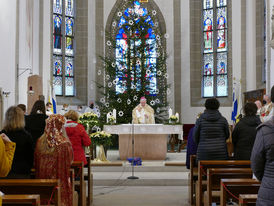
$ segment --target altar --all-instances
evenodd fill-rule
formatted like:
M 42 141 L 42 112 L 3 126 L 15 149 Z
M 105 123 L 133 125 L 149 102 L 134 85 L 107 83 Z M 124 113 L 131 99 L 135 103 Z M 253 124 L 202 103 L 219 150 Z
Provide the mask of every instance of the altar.
M 169 134 L 178 134 L 181 138 L 183 135 L 183 129 L 182 125 L 174 125 L 152 124 L 123 124 L 119 125 L 104 125 L 104 131 L 105 131 L 111 134 L 119 134 L 119 151 L 120 159 L 125 161 L 128 157 L 132 157 L 132 138 L 134 138 L 134 157 L 140 157 L 144 160 L 165 160 L 167 151 L 167 138 Z

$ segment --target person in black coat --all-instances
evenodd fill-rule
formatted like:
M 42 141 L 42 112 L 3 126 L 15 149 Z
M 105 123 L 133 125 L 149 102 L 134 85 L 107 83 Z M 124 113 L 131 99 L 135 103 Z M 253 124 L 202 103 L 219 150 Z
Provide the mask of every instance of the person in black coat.
M 249 102 L 245 104 L 244 108 L 244 112 L 245 116 L 236 125 L 233 131 L 232 136 L 232 140 L 234 148 L 234 158 L 237 160 L 250 160 L 250 158 L 254 142 L 256 137 L 256 133 L 257 133 L 256 129 L 261 123 L 259 116 L 256 115 L 257 111 L 257 107 L 255 103 L 251 102 Z
M 8 178 L 30 178 L 31 169 L 33 165 L 34 151 L 34 146 L 32 138 L 30 134 L 24 129 L 25 123 L 23 110 L 18 107 L 13 106 L 8 109 L 5 115 L 4 127 L 2 131 L 4 133 L 9 137 L 11 141 L 16 143 L 16 147 L 13 161 L 11 170 L 7 177 Z
M 251 165 L 253 172 L 256 177 L 261 183 L 259 191 L 256 206 L 274 206 L 274 118 L 272 115 L 272 119 L 261 124 L 257 129 L 257 133 L 256 137 L 251 156 Z M 274 85 L 271 90 L 271 100 L 274 104 Z
M 228 156 L 226 140 L 229 138 L 229 128 L 227 120 L 224 118 L 218 110 L 220 105 L 219 101 L 215 98 L 211 98 L 206 100 L 205 105 L 206 109 L 204 112 L 196 122 L 194 130 L 194 142 L 198 145 L 197 154 L 197 160 L 224 160 L 228 159 Z
M 32 108 L 30 115 L 26 116 L 25 119 L 26 123 L 25 128 L 32 136 L 34 143 L 35 146 L 37 141 L 40 137 L 41 137 L 44 132 L 44 131 L 46 124 L 46 120 L 48 117 L 46 114 L 45 104 L 44 101 L 40 100 L 39 100 L 35 102 Z

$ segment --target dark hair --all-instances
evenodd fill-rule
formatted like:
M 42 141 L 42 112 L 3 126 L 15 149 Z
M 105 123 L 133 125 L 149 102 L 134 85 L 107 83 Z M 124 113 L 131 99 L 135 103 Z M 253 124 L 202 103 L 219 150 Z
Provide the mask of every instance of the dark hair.
M 37 114 L 38 110 L 39 111 L 44 114 L 46 114 L 45 109 L 46 111 L 45 106 L 45 105 L 44 101 L 40 100 L 37 100 L 34 104 L 33 106 L 30 114 Z
M 271 91 L 271 100 L 274 104 L 274 86 L 272 86 Z
M 26 105 L 24 104 L 19 104 L 16 106 L 23 110 L 24 114 L 26 111 Z
M 251 102 L 247 102 L 244 106 L 243 111 L 244 109 L 244 114 L 247 116 L 252 116 L 256 115 L 257 111 L 257 107 L 255 103 Z
M 51 102 L 47 102 L 46 105 L 47 106 L 52 105 L 52 103 Z
M 205 108 L 211 110 L 218 110 L 220 105 L 219 101 L 215 98 L 210 98 L 206 100 L 205 103 Z

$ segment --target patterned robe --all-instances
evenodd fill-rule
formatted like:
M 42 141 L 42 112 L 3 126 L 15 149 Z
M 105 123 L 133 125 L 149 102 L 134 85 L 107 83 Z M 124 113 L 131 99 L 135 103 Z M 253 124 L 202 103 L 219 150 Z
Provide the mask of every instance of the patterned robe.
M 146 104 L 143 108 L 140 103 L 139 105 L 135 107 L 132 113 L 133 120 L 133 124 L 155 124 L 154 113 L 154 112 L 153 108 Z M 144 116 L 147 115 L 147 118 Z M 141 111 L 138 110 L 141 109 Z

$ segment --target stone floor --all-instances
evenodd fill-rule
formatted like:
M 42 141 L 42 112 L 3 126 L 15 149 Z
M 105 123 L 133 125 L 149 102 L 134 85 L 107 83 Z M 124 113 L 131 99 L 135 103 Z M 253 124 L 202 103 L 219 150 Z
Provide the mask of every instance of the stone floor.
M 185 162 L 185 153 L 184 151 L 180 153 L 167 153 L 167 157 L 165 161 L 144 161 L 142 165 L 134 167 L 134 175 L 140 178 L 137 180 L 128 180 L 127 177 L 132 175 L 132 168 L 130 164 L 124 161 L 122 167 L 93 167 L 92 170 L 94 177 L 94 196 L 93 206 L 155 206 L 185 206 L 189 205 L 187 201 L 188 193 L 187 181 L 188 175 L 188 170 L 183 166 L 165 166 L 165 162 Z M 119 161 L 119 156 L 118 151 L 113 150 L 108 152 L 108 160 L 112 161 Z

